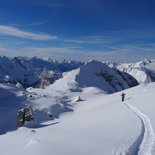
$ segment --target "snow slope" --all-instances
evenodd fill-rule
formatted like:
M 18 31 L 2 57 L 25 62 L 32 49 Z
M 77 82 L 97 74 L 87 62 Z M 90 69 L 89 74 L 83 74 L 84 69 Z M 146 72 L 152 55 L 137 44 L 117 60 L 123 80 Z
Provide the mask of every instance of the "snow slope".
M 155 116 L 154 112 L 155 106 L 154 102 L 155 82 L 147 85 L 142 85 L 126 90 L 126 102 L 121 102 L 121 92 L 115 93 L 107 96 L 102 90 L 94 87 L 88 87 L 80 88 L 81 91 L 75 91 L 75 86 L 77 86 L 74 80 L 71 83 L 72 77 L 67 81 L 65 80 L 69 84 L 65 84 L 59 80 L 54 84 L 42 90 L 40 89 L 28 89 L 27 93 L 18 88 L 9 85 L 1 85 L 1 92 L 0 99 L 4 101 L 4 105 L 1 101 L 1 107 L 5 109 L 8 103 L 15 112 L 21 105 L 21 104 L 29 102 L 33 107 L 35 114 L 35 122 L 26 124 L 25 127 L 20 128 L 16 131 L 9 132 L 11 129 L 6 132 L 6 125 L 1 126 L 0 145 L 0 155 L 19 155 L 21 154 L 26 155 L 42 155 L 44 154 L 49 155 L 53 154 L 60 155 L 87 155 L 85 154 L 94 155 L 121 155 L 119 154 L 126 155 L 151 155 L 155 154 L 154 138 L 155 124 Z M 48 112 L 52 112 L 59 117 L 54 119 L 48 118 Z M 0 122 L 4 122 L 4 117 L 1 108 L 0 118 Z M 82 101 L 76 102 L 77 95 L 81 97 Z M 8 118 L 14 117 L 14 113 L 9 113 Z M 6 117 L 5 122 L 9 120 Z M 78 70 L 73 73 L 77 74 Z

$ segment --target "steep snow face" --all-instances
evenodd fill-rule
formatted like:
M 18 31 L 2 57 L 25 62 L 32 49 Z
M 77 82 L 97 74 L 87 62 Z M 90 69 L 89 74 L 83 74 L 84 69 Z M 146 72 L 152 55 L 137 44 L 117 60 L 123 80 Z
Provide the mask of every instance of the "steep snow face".
M 155 60 L 151 60 L 145 59 L 141 61 L 136 63 L 125 63 L 116 65 L 116 68 L 133 76 L 139 83 L 139 84 L 143 83 L 154 82 L 155 80 Z
M 80 72 L 78 76 L 76 77 L 76 81 L 78 82 L 80 87 L 96 87 L 101 89 L 108 93 L 112 93 L 123 90 L 130 87 L 126 81 L 127 80 L 124 80 L 122 75 L 120 74 L 118 74 L 117 70 L 109 68 L 109 67 L 104 64 L 100 62 L 95 61 L 91 61 L 84 64 L 86 65 L 80 68 Z M 136 81 L 135 79 L 132 86 L 134 86 L 136 85 Z
M 126 75 L 119 71 L 115 69 L 110 68 L 104 64 L 100 62 L 96 61 L 92 61 L 88 62 L 83 66 L 75 70 L 64 74 L 62 79 L 60 79 L 54 83 L 51 87 L 63 89 L 69 89 L 73 91 L 82 91 L 82 89 L 86 88 L 91 87 L 95 88 L 100 89 L 106 93 L 112 93 L 126 89 L 130 87 L 135 86 L 138 84 L 136 80 L 130 76 L 126 74 Z M 130 80 L 130 84 L 129 82 Z

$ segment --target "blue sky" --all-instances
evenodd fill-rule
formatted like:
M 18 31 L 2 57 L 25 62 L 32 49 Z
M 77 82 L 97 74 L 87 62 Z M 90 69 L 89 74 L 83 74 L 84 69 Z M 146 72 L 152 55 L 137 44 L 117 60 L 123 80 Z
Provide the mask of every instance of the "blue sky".
M 4 0 L 0 0 L 0 55 L 13 56 L 18 56 L 18 55 L 31 57 L 35 56 L 42 57 L 52 57 L 58 59 L 66 58 L 64 59 L 85 60 L 92 59 L 103 60 L 107 60 L 115 62 L 121 62 L 136 61 L 145 58 L 155 58 L 155 4 L 154 0 L 76 0 Z

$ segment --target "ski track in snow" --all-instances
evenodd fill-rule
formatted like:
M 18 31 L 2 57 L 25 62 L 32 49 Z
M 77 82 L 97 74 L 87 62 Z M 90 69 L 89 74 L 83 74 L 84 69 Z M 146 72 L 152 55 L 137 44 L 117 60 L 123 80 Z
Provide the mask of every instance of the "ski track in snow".
M 153 132 L 153 127 L 152 127 L 150 119 L 144 114 L 140 112 L 137 108 L 133 107 L 131 104 L 126 101 L 124 102 L 127 107 L 141 120 L 142 124 L 141 134 L 140 135 L 128 150 L 126 154 L 127 155 L 152 155 L 152 153 L 151 153 L 153 149 L 155 139 L 154 130 Z

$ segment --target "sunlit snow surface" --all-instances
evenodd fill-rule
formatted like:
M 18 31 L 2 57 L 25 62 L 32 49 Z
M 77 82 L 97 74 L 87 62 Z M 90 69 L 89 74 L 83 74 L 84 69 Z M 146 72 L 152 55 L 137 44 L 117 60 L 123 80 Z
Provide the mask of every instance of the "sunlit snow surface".
M 142 155 L 145 151 L 150 154 L 155 154 L 154 146 L 155 114 L 154 110 L 155 106 L 154 97 L 155 93 L 155 82 L 147 85 L 141 85 L 124 91 L 126 94 L 126 103 L 121 102 L 121 92 L 116 93 L 109 95 L 96 87 L 77 87 L 76 83 L 71 77 L 68 81 L 64 79 L 59 81 L 45 89 L 35 89 L 31 88 L 25 91 L 12 85 L 2 84 L 0 86 L 0 155 L 74 155 L 121 155 L 134 155 L 138 154 Z M 33 108 L 35 117 L 35 122 L 25 124 L 25 126 L 16 130 L 16 112 L 26 103 L 31 104 Z M 144 152 L 141 152 L 141 147 L 144 140 L 146 129 L 148 129 L 149 135 L 147 138 L 150 146 L 143 147 Z M 54 113 L 55 118 L 53 119 L 48 116 L 48 112 Z M 142 120 L 144 116 L 149 123 L 144 123 Z M 137 116 L 133 111 L 133 109 L 137 109 Z M 81 101 L 76 102 L 80 95 Z M 131 108 L 125 104 L 128 103 Z M 64 84 L 65 80 L 68 84 Z

